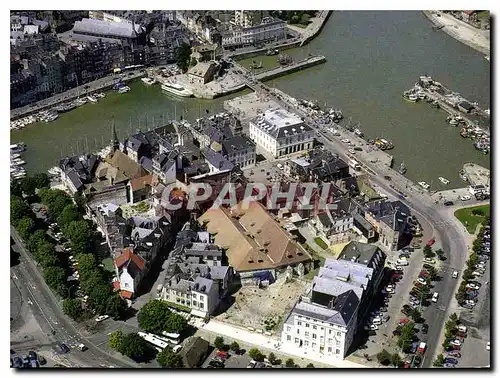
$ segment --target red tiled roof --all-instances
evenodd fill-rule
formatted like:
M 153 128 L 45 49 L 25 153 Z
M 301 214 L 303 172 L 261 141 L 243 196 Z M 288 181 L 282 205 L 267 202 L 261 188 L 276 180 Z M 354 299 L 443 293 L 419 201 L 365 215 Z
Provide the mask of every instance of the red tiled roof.
M 142 189 L 149 185 L 149 186 L 153 186 L 154 176 L 152 175 L 148 175 L 142 177 L 136 178 L 132 180 L 131 180 L 130 184 L 133 191 L 141 190 Z
M 474 10 L 466 10 L 462 12 L 470 16 L 471 15 L 475 12 L 477 11 Z
M 133 295 L 133 293 L 129 291 L 123 290 L 121 292 L 121 297 L 127 299 L 131 299 Z
M 113 281 L 112 286 L 113 284 L 113 288 L 116 290 L 119 290 L 120 288 L 120 282 L 118 281 Z
M 144 266 L 145 262 L 143 258 L 138 255 L 133 253 L 132 249 L 128 248 L 125 248 L 120 256 L 116 259 L 115 260 L 115 264 L 117 267 L 119 269 L 129 261 L 131 260 L 138 268 L 140 270 L 142 270 Z

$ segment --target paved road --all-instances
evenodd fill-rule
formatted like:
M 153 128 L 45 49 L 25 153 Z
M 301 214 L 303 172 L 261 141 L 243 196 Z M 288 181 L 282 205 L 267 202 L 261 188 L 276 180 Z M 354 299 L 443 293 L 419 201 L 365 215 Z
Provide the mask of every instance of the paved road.
M 356 159 L 369 168 L 370 180 L 388 193 L 397 196 L 402 192 L 406 193 L 405 203 L 411 208 L 413 213 L 429 223 L 433 230 L 433 235 L 440 244 L 445 253 L 446 259 L 446 266 L 460 269 L 464 266 L 467 256 L 467 249 L 463 236 L 463 229 L 459 228 L 457 224 L 450 219 L 444 207 L 440 207 L 431 197 L 428 192 L 423 190 L 407 179 L 386 165 L 372 163 L 366 158 L 370 155 L 364 150 L 361 154 L 357 154 Z M 343 159 L 349 159 L 348 147 L 340 142 L 341 136 L 337 139 L 321 131 L 321 127 L 307 114 L 296 107 L 283 96 L 277 97 L 272 89 L 257 81 L 251 80 L 246 76 L 241 75 L 246 84 L 256 92 L 263 92 L 269 95 L 282 106 L 291 109 L 303 117 L 308 124 L 319 132 L 318 139 L 329 149 L 338 153 Z M 444 324 L 446 311 L 434 310 L 425 315 L 429 326 L 428 349 L 423 359 L 422 366 L 429 368 L 432 364 L 432 357 L 437 346 L 440 334 Z M 446 274 L 435 288 L 441 292 L 440 303 L 445 310 L 450 304 L 456 290 L 458 280 L 452 279 L 450 274 Z M 390 182 L 383 178 L 388 174 L 392 179 Z M 249 73 L 245 68 L 240 66 L 241 71 Z
M 21 254 L 21 263 L 11 269 L 11 276 L 16 282 L 22 293 L 22 296 L 31 302 L 32 309 L 37 320 L 41 328 L 47 335 L 47 340 L 51 343 L 65 343 L 70 347 L 82 342 L 89 348 L 83 353 L 74 348 L 66 357 L 74 361 L 73 366 L 78 367 L 96 367 L 103 366 L 126 367 L 139 367 L 131 361 L 129 362 L 114 357 L 104 352 L 98 348 L 78 331 L 69 319 L 63 314 L 58 302 L 50 290 L 46 285 L 40 273 L 32 260 L 16 230 L 11 225 L 11 236 L 16 243 L 13 248 Z

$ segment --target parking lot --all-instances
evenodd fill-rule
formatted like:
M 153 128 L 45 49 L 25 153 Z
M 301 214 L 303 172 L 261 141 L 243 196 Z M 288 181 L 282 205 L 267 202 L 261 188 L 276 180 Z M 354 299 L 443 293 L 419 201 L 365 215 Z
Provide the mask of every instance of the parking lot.
M 229 369 L 236 369 L 247 368 L 248 364 L 250 363 L 251 359 L 248 355 L 247 351 L 243 354 L 238 355 L 231 351 L 227 354 L 229 354 L 229 358 L 224 362 L 224 368 Z M 202 368 L 206 368 L 212 360 L 216 355 L 217 350 L 215 348 L 209 355 L 202 365 Z

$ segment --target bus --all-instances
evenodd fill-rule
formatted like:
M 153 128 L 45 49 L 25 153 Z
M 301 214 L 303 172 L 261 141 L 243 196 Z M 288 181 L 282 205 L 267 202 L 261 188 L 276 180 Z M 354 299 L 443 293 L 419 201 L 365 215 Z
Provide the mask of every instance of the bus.
M 164 331 L 162 334 L 168 342 L 174 344 L 174 345 L 178 345 L 179 343 L 180 334 L 176 333 L 168 333 Z
M 162 349 L 162 350 L 167 347 L 168 347 L 168 343 L 158 338 L 151 334 L 143 332 L 138 332 L 138 335 L 156 347 Z
M 350 159 L 349 162 L 349 164 L 354 170 L 359 171 L 361 168 L 360 163 L 357 161 L 353 159 Z

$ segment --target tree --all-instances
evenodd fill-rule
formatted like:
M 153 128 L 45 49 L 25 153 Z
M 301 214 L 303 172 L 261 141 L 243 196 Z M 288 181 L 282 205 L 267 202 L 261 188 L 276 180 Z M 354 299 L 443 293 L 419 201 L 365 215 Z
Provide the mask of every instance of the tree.
M 81 288 L 85 294 L 90 295 L 95 288 L 104 285 L 108 285 L 104 278 L 101 270 L 97 269 L 93 271 L 84 276 L 80 272 L 80 276 Z
M 429 245 L 425 245 L 423 249 L 424 256 L 427 258 L 431 258 L 435 256 L 435 254 L 432 250 L 432 249 Z
M 440 248 L 435 251 L 435 252 L 437 256 L 438 256 L 440 260 L 444 260 L 445 259 L 444 252 L 441 248 Z
M 17 181 L 11 181 L 10 186 L 10 194 L 11 196 L 22 197 L 22 190 L 19 181 L 15 180 Z
M 37 183 L 35 179 L 32 177 L 27 177 L 23 178 L 20 183 L 21 188 L 24 194 L 28 196 L 33 196 L 37 187 Z
M 264 355 L 256 348 L 251 348 L 248 353 L 250 357 L 251 358 L 256 361 L 263 361 L 264 359 Z
M 170 318 L 171 312 L 166 302 L 159 300 L 155 299 L 150 301 L 142 307 L 137 316 L 138 322 L 140 327 L 146 331 L 160 334 L 167 329 L 166 325 Z
M 240 350 L 240 346 L 238 342 L 234 341 L 233 341 L 230 346 L 230 349 L 236 353 Z
M 472 210 L 472 214 L 476 216 L 484 216 L 485 213 L 484 212 L 482 209 L 477 209 L 477 208 Z
M 190 62 L 190 58 L 192 50 L 190 46 L 186 43 L 182 43 L 177 49 L 176 53 L 177 57 L 176 61 L 178 66 L 183 72 L 187 71 Z
M 36 260 L 43 268 L 47 268 L 53 266 L 58 266 L 59 260 L 57 256 L 54 248 L 52 244 L 47 241 L 40 241 L 35 251 L 34 256 Z
M 66 280 L 65 269 L 58 267 L 53 266 L 47 267 L 44 271 L 44 279 L 48 286 L 62 296 L 65 297 L 67 296 L 66 284 Z
M 120 330 L 118 330 L 110 334 L 109 340 L 108 342 L 110 347 L 115 350 L 120 351 L 123 339 L 123 332 Z
M 70 198 L 64 191 L 57 189 L 41 189 L 38 194 L 43 204 L 49 208 L 50 215 L 57 217 L 68 204 L 69 206 L 72 202 Z
M 86 197 L 85 197 L 81 194 L 79 192 L 75 192 L 74 196 L 73 198 L 76 204 L 77 208 L 80 212 L 83 212 L 84 210 L 85 204 L 86 206 L 87 201 Z
M 21 237 L 25 240 L 27 240 L 33 232 L 35 225 L 34 221 L 31 218 L 27 217 L 23 217 L 17 224 L 17 229 Z
M 38 245 L 44 242 L 47 242 L 47 238 L 44 230 L 36 230 L 29 238 L 27 243 L 28 249 L 31 253 L 35 253 L 38 247 Z
M 107 309 L 108 301 L 112 294 L 112 290 L 110 286 L 106 284 L 100 285 L 93 288 L 89 296 L 91 307 L 100 315 L 105 314 Z
M 160 365 L 161 367 L 166 368 L 181 368 L 184 366 L 183 363 L 182 358 L 180 355 L 173 352 L 172 349 L 167 347 L 161 352 L 157 355 L 157 361 Z
M 399 354 L 400 353 L 394 353 L 391 357 L 391 364 L 396 367 L 400 367 L 402 364 L 402 360 Z
M 132 359 L 137 361 L 146 359 L 152 353 L 151 348 L 147 342 L 140 336 L 134 332 L 126 335 L 122 338 L 120 345 L 119 352 L 128 357 Z
M 86 253 L 90 251 L 92 243 L 92 236 L 93 232 L 91 227 L 89 223 L 85 220 L 78 221 L 73 221 L 68 224 L 65 229 L 67 237 L 71 240 L 72 248 L 74 253 Z
M 71 222 L 76 221 L 81 219 L 81 215 L 75 205 L 71 204 L 66 206 L 65 206 L 61 213 L 60 214 L 57 218 L 57 222 L 59 226 L 60 226 L 62 230 L 65 230 L 66 228 Z
M 306 368 L 315 368 L 315 367 L 312 363 L 308 363 L 310 364 L 306 365 Z
M 168 319 L 165 325 L 165 331 L 171 333 L 181 333 L 188 328 L 188 324 L 186 318 L 178 314 L 171 312 L 169 313 Z
M 421 312 L 417 309 L 413 309 L 411 313 L 411 316 L 416 323 L 417 323 L 422 319 Z
M 127 310 L 127 304 L 125 300 L 119 296 L 117 295 L 113 295 L 108 298 L 106 305 L 106 314 L 110 316 L 115 320 L 123 318 Z
M 277 361 L 276 355 L 272 352 L 268 355 L 268 359 L 269 361 L 272 365 L 276 365 L 276 361 Z
M 214 346 L 218 349 L 222 349 L 225 344 L 223 337 L 219 336 L 217 336 L 214 341 Z
M 91 273 L 95 272 L 97 269 L 97 264 L 96 259 L 94 255 L 89 253 L 82 253 L 77 255 L 78 268 L 80 276 L 82 277 L 82 280 L 84 280 L 88 277 L 89 277 Z
M 32 216 L 32 212 L 30 208 L 22 198 L 14 196 L 11 196 L 10 207 L 10 219 L 12 225 L 16 226 L 19 221 L 26 216 Z
M 72 319 L 77 321 L 81 319 L 83 310 L 81 301 L 78 299 L 65 299 L 63 302 L 63 312 Z
M 403 326 L 401 330 L 401 334 L 398 339 L 398 346 L 402 348 L 403 351 L 407 350 L 411 345 L 414 333 L 414 324 L 413 322 L 409 322 Z
M 47 174 L 45 173 L 36 173 L 33 178 L 35 182 L 36 188 L 40 189 L 43 188 L 48 188 L 50 184 L 50 180 Z
M 295 363 L 293 359 L 291 358 L 290 358 L 286 360 L 285 365 L 288 368 L 293 368 L 295 367 Z
M 439 354 L 433 364 L 434 367 L 443 367 L 444 363 L 445 360 L 443 355 L 441 354 Z
M 459 318 L 457 314 L 456 313 L 452 313 L 449 318 L 449 320 L 457 324 L 458 324 Z
M 381 364 L 385 366 L 389 365 L 391 362 L 392 357 L 390 353 L 386 350 L 384 349 L 376 355 L 377 359 L 379 362 Z

